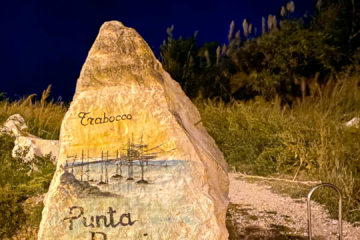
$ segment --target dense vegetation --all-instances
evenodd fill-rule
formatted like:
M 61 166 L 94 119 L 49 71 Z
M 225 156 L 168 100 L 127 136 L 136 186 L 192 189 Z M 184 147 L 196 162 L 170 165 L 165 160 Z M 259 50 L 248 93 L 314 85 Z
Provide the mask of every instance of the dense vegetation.
M 355 116 L 360 116 L 360 83 L 359 72 L 354 75 L 349 73 L 344 75 L 336 82 L 329 82 L 323 89 L 313 86 L 314 92 L 300 101 L 293 103 L 292 107 L 281 105 L 281 100 L 277 98 L 270 101 L 260 97 L 246 102 L 236 101 L 227 104 L 221 101 L 210 100 L 197 102 L 203 119 L 203 123 L 222 151 L 231 169 L 248 174 L 268 176 L 273 175 L 296 180 L 318 180 L 332 183 L 342 189 L 345 204 L 344 211 L 347 220 L 360 222 L 360 128 L 346 126 L 345 122 Z M 326 203 L 333 214 L 337 213 L 337 196 L 330 191 L 323 191 L 317 198 L 321 203 Z
M 42 204 L 42 200 L 36 202 L 36 198 L 40 195 L 46 193 L 55 170 L 55 167 L 49 158 L 52 156 L 38 157 L 32 162 L 25 163 L 21 158 L 13 158 L 11 153 L 14 146 L 14 138 L 4 134 L 0 136 L 0 164 L 1 166 L 0 177 L 0 238 L 9 237 L 15 234 L 20 228 L 25 235 L 21 235 L 20 239 L 36 238 L 36 230 L 41 218 Z M 43 94 L 40 100 L 35 100 L 35 94 L 18 101 L 10 102 L 6 99 L 0 100 L 0 120 L 2 124 L 10 115 L 17 113 L 21 114 L 24 118 L 29 128 L 28 131 L 33 134 L 48 139 L 58 139 L 61 122 L 67 107 L 62 103 L 55 103 L 52 101 L 46 101 L 50 91 L 50 86 Z
M 319 0 L 313 17 L 305 16 L 296 18 L 295 4 L 291 1 L 280 9 L 278 15 L 270 15 L 262 20 L 262 29 L 260 35 L 256 27 L 245 19 L 242 24 L 242 30 L 236 28 L 235 22 L 231 22 L 228 37 L 228 43 L 221 46 L 215 42 L 211 42 L 198 46 L 196 42 L 196 33 L 193 37 L 173 39 L 174 26 L 167 29 L 168 38 L 161 47 L 161 59 L 164 67 L 180 84 L 190 98 L 201 96 L 205 98 L 212 98 L 217 97 L 227 101 L 234 99 L 242 100 L 262 96 L 268 100 L 279 96 L 283 103 L 291 103 L 299 97 L 309 94 L 309 85 L 314 81 L 322 85 L 331 79 L 337 80 L 337 73 L 351 66 L 358 64 L 360 59 L 360 2 L 348 0 L 343 1 L 331 0 Z
M 34 204 L 30 204 L 27 200 L 47 192 L 51 180 L 55 169 L 55 167 L 50 160 L 50 156 L 38 158 L 32 163 L 24 163 L 22 159 L 12 157 L 11 152 L 14 144 L 13 141 L 15 140 L 5 134 L 0 137 L 0 145 L 1 149 L 0 154 L 0 162 L 1 166 L 0 179 L 0 238 L 9 237 L 15 234 L 16 230 L 26 227 L 35 229 L 37 228 L 41 218 L 42 202 Z M 38 169 L 35 171 L 31 171 L 31 167 L 35 163 Z

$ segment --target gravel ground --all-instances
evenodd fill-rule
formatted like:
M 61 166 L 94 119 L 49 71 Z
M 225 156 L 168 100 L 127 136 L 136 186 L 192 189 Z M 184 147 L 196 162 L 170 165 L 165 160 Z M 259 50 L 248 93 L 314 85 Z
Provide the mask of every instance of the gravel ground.
M 234 225 L 230 228 L 236 229 L 237 233 L 231 237 L 235 240 L 246 239 L 272 239 L 276 240 L 287 239 L 307 239 L 307 212 L 306 199 L 295 199 L 278 195 L 273 193 L 269 190 L 269 186 L 248 182 L 244 178 L 240 178 L 236 173 L 229 173 L 230 183 L 230 205 L 227 218 L 228 224 Z M 313 240 L 317 239 L 332 240 L 338 239 L 337 234 L 337 220 L 330 219 L 326 210 L 319 204 L 312 202 L 312 212 Z M 360 240 L 360 227 L 354 227 L 347 222 L 343 222 L 343 240 Z

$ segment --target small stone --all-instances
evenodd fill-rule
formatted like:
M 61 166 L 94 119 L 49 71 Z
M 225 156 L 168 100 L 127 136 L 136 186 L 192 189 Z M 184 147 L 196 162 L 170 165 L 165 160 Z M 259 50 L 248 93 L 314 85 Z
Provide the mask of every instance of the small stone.
M 358 128 L 360 123 L 360 119 L 359 117 L 355 117 L 353 118 L 347 122 L 346 123 L 345 125 L 348 127 L 353 127 Z
M 32 162 L 36 156 L 41 157 L 51 155 L 51 159 L 55 165 L 56 164 L 58 152 L 59 152 L 59 140 L 50 140 L 42 139 L 27 132 L 28 128 L 23 117 L 19 114 L 14 114 L 9 117 L 0 129 L 1 134 L 6 134 L 10 136 L 15 137 L 14 146 L 12 153 L 12 157 L 17 158 L 21 158 L 25 162 Z M 34 169 L 37 167 L 33 164 Z
M 6 120 L 1 129 L 1 132 L 9 135 L 15 137 L 23 136 L 26 132 L 28 128 L 23 117 L 19 114 L 16 114 L 12 115 Z
M 14 158 L 19 157 L 25 162 L 30 162 L 34 160 L 36 156 L 41 156 L 39 157 L 50 155 L 52 160 L 55 165 L 56 161 L 59 150 L 59 140 L 47 140 L 43 139 L 33 136 L 20 136 L 16 138 L 14 143 L 15 145 L 12 151 L 12 155 Z

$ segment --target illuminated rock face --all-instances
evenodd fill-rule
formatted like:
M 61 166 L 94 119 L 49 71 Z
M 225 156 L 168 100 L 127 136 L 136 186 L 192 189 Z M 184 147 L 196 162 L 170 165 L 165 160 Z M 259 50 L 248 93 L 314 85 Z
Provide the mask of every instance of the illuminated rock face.
M 225 218 L 228 201 L 228 187 L 227 166 L 222 154 L 202 125 L 199 113 L 195 107 L 185 95 L 178 84 L 163 69 L 146 43 L 135 30 L 124 26 L 119 22 L 113 21 L 104 23 L 89 53 L 78 80 L 74 97 L 69 109 L 63 120 L 60 137 L 60 149 L 56 171 L 46 198 L 38 237 L 43 240 L 56 239 L 121 239 L 138 240 L 143 239 L 170 240 L 199 239 L 224 240 L 229 238 L 225 225 Z

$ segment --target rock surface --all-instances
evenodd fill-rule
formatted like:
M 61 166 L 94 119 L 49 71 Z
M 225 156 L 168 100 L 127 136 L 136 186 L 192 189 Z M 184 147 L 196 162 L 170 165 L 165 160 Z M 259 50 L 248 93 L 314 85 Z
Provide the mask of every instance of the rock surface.
M 28 133 L 26 132 L 28 128 L 23 117 L 19 114 L 15 114 L 13 115 L 12 115 L 6 120 L 1 129 L 1 132 L 9 135 L 13 137 L 17 137 L 26 135 Z
M 59 151 L 59 140 L 50 140 L 42 139 L 35 136 L 32 135 L 28 136 L 18 136 L 15 140 L 15 145 L 12 151 L 12 157 L 18 157 L 22 158 L 26 162 L 31 162 L 37 156 L 46 156 L 50 154 L 52 160 L 54 164 L 56 164 L 57 158 Z
M 203 239 L 220 240 L 228 239 L 228 234 L 225 224 L 229 182 L 227 174 L 227 166 L 222 154 L 203 126 L 197 109 L 185 95 L 178 84 L 165 72 L 146 43 L 135 30 L 124 26 L 120 22 L 113 21 L 104 23 L 89 53 L 78 80 L 74 97 L 69 109 L 63 120 L 60 135 L 60 149 L 57 168 L 48 193 L 44 201 L 45 206 L 37 239 L 139 239 L 174 240 L 178 239 L 199 240 Z
M 23 117 L 19 114 L 14 114 L 9 117 L 0 129 L 0 133 L 9 135 L 15 138 L 14 147 L 12 151 L 12 157 L 17 158 L 17 157 L 21 158 L 26 162 L 30 162 L 35 159 L 36 155 L 42 157 L 42 156 L 51 155 L 52 162 L 53 161 L 55 165 L 59 151 L 59 140 L 50 140 L 42 139 L 27 132 L 28 128 Z
M 360 119 L 359 117 L 355 117 L 353 118 L 344 124 L 348 127 L 353 127 L 358 128 L 360 124 Z

